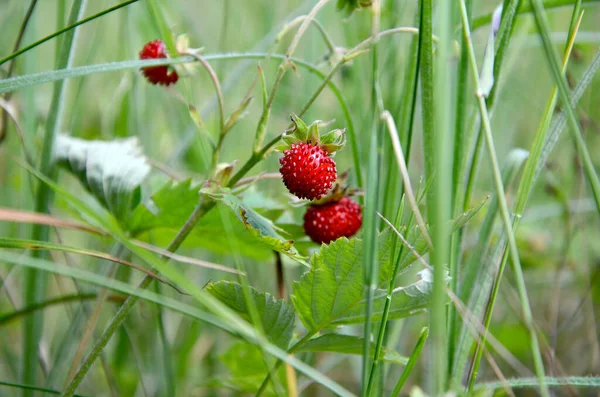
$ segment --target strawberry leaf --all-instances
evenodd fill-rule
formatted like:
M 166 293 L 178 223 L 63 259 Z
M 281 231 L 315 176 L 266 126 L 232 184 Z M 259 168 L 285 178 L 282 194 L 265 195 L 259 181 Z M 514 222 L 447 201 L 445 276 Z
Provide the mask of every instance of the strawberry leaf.
M 72 137 L 61 135 L 57 138 L 54 150 L 54 161 L 74 174 L 90 193 L 122 223 L 127 223 L 132 210 L 138 205 L 141 199 L 141 191 L 140 186 L 151 170 L 140 148 L 137 138 L 131 138 L 109 141 L 90 141 Z
M 146 232 L 152 231 L 152 235 L 155 244 L 164 245 L 168 244 L 192 213 L 199 200 L 199 186 L 188 179 L 180 182 L 168 182 L 147 200 L 134 209 L 130 223 L 130 231 L 139 238 L 143 238 Z M 230 253 L 234 250 L 242 256 L 262 261 L 272 258 L 272 251 L 266 246 L 256 245 L 256 239 L 249 234 L 231 211 L 226 210 L 219 205 L 203 217 L 186 240 L 183 246 L 190 246 L 196 248 L 203 248 L 213 253 L 224 255 Z M 229 230 L 229 233 L 215 233 L 216 230 Z
M 301 256 L 293 245 L 294 241 L 282 237 L 281 233 L 285 233 L 282 229 L 278 228 L 271 220 L 261 215 L 249 206 L 245 204 L 227 189 L 221 189 L 216 192 L 206 192 L 209 196 L 227 206 L 243 224 L 251 235 L 263 243 L 270 248 L 283 254 L 305 265 L 305 257 Z
M 337 325 L 353 323 L 364 321 L 364 305 L 363 298 L 364 294 L 363 275 L 363 245 L 361 240 L 341 238 L 328 245 L 323 245 L 320 250 L 311 259 L 311 269 L 303 275 L 300 281 L 293 283 L 293 290 L 292 301 L 303 323 L 309 331 L 315 331 Z M 395 290 L 394 302 L 390 318 L 408 317 L 426 308 L 429 302 L 429 290 L 424 283 Z M 388 258 L 390 254 L 385 253 L 380 260 L 380 274 L 379 285 L 382 287 L 388 283 L 391 276 L 391 263 Z M 375 306 L 373 314 L 373 321 L 381 317 L 384 298 L 379 292 L 380 298 L 375 300 Z M 380 249 L 387 249 L 386 243 L 382 243 Z
M 333 333 L 329 333 L 310 340 L 299 348 L 297 352 L 329 352 L 346 354 L 361 355 L 363 354 L 364 339 L 360 337 Z M 400 365 L 405 365 L 408 359 L 393 351 L 382 349 L 379 358 L 388 362 Z M 371 343 L 371 348 L 375 351 L 375 343 Z
M 263 330 L 270 341 L 283 349 L 287 349 L 291 340 L 295 321 L 295 312 L 293 307 L 281 299 L 277 299 L 268 293 L 261 293 L 249 286 L 250 296 L 257 310 Z M 251 321 L 249 309 L 241 285 L 237 283 L 224 281 L 209 284 L 206 289 L 207 291 L 239 314 L 248 321 Z

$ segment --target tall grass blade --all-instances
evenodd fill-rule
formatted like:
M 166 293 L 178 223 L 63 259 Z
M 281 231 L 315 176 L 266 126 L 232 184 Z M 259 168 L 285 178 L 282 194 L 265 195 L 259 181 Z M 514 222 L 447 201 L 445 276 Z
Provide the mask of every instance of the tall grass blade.
M 55 85 L 44 137 L 40 159 L 39 170 L 52 178 L 51 159 L 56 138 L 62 126 L 64 117 L 65 91 L 65 81 L 59 81 Z M 23 325 L 23 384 L 36 384 L 37 362 L 37 356 L 44 323 L 43 312 L 39 312 L 27 318 Z M 24 286 L 24 300 L 29 306 L 45 297 L 47 279 L 46 274 L 32 270 L 28 270 L 25 275 Z M 77 29 L 69 31 L 62 40 L 58 59 L 56 65 L 58 69 L 70 67 L 74 53 Z M 44 183 L 39 183 L 35 198 L 34 211 L 47 214 L 52 198 L 51 190 Z M 81 18 L 87 2 L 86 0 L 74 0 L 69 18 L 71 23 Z M 47 226 L 39 224 L 35 224 L 32 229 L 32 240 L 48 241 L 49 237 L 49 230 Z M 46 251 L 32 251 L 32 257 L 40 257 L 44 255 Z M 32 396 L 28 391 L 24 391 L 24 396 Z

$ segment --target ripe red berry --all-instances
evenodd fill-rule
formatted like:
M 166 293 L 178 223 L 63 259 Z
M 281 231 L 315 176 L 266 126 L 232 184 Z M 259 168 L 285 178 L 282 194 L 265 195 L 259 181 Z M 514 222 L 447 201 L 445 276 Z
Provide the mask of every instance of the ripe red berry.
M 178 74 L 175 70 L 169 71 L 169 66 L 163 65 L 165 66 L 155 66 L 142 68 L 143 73 L 149 82 L 153 84 L 159 84 L 167 86 L 176 83 L 178 79 Z M 139 53 L 140 59 L 159 59 L 167 57 L 164 42 L 160 40 L 156 40 L 147 43 Z
M 350 237 L 357 233 L 362 224 L 362 211 L 359 204 L 347 197 L 344 197 L 338 201 L 334 201 L 323 204 L 312 204 L 308 209 L 304 216 L 304 229 L 306 233 L 314 242 L 327 244 L 341 237 Z
M 316 200 L 319 199 L 329 191 L 337 177 L 336 165 L 334 161 L 329 155 L 327 151 L 317 146 L 303 142 L 292 144 L 290 148 L 284 151 L 284 156 L 280 160 L 281 167 L 280 171 L 285 185 L 291 193 L 302 199 Z

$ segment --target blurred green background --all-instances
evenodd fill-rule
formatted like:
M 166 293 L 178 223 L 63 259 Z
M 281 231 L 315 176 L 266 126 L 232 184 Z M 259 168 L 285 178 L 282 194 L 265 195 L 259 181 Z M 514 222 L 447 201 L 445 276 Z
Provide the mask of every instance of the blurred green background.
M 600 314 L 600 227 L 577 154 L 565 130 L 536 186 L 517 237 L 536 323 L 545 339 L 548 375 L 600 375 L 600 332 L 597 324 Z M 198 108 L 210 134 L 217 134 L 217 110 L 213 87 L 204 70 L 182 78 L 176 86 L 168 89 L 149 85 L 138 70 L 95 74 L 68 80 L 64 131 L 75 137 L 104 140 L 137 135 L 148 157 L 183 177 L 190 177 L 199 182 L 206 176 L 211 156 L 181 97 Z M 227 112 L 234 111 L 257 77 L 257 64 L 263 68 L 268 85 L 272 84 L 280 60 L 267 58 L 268 53 L 284 54 L 292 34 L 274 42 L 285 23 L 310 10 L 315 1 L 209 1 L 175 0 L 158 2 L 173 35 L 188 33 L 191 47 L 204 47 L 203 55 L 232 52 L 264 52 L 266 60 L 225 60 L 211 62 L 223 85 Z M 529 149 L 553 83 L 531 15 L 521 15 L 499 81 L 500 91 L 493 113 L 492 127 L 501 164 L 513 147 Z M 163 366 L 157 308 L 143 302 L 109 346 L 105 356 L 123 395 L 165 396 Z M 214 379 L 226 379 L 230 369 L 220 358 L 234 340 L 222 332 L 166 311 L 164 321 L 179 396 L 228 394 L 206 386 Z M 136 59 L 143 44 L 162 37 L 144 1 L 139 2 L 80 27 L 73 66 Z M 261 290 L 274 291 L 273 257 L 269 250 L 243 248 L 252 243 L 240 241 L 236 252 L 215 239 L 203 244 L 203 234 L 212 231 L 200 229 L 185 245 L 184 254 L 231 266 L 241 257 L 248 267 L 250 284 Z M 365 169 L 370 128 L 371 57 L 362 56 L 343 68 L 334 79 L 349 104 Z M 33 207 L 32 178 L 13 161 L 23 155 L 22 144 L 11 122 L 6 139 L 0 146 L 0 206 L 30 211 Z M 518 361 L 531 368 L 527 335 L 521 321 L 517 293 L 509 270 L 494 315 L 491 332 Z M 380 51 L 384 106 L 398 119 L 405 85 L 406 63 L 412 34 L 399 34 L 381 39 Z M 30 153 L 39 153 L 52 92 L 52 83 L 19 90 L 11 98 Z M 290 113 L 298 111 L 322 81 L 301 67 L 286 74 L 273 106 L 267 134 L 270 139 L 288 126 Z M 47 310 L 44 337 L 49 362 L 55 363 L 46 386 L 60 388 L 64 381 L 70 339 L 80 331 L 65 321 L 69 308 L 54 307 Z M 350 48 L 371 35 L 370 13 L 357 11 L 347 18 L 330 3 L 317 16 L 338 47 Z M 569 81 L 577 83 L 600 45 L 600 6 L 590 3 L 586 9 L 568 70 Z M 246 115 L 227 138 L 221 161 L 242 163 L 248 158 L 261 108 L 260 90 L 256 87 Z M 600 76 L 596 76 L 577 108 L 593 161 L 600 167 Z M 40 0 L 22 43 L 29 44 L 65 25 L 71 1 L 63 0 Z M 19 379 L 20 333 L 19 321 L 0 326 L 0 379 Z M 0 1 L 0 55 L 10 55 L 29 1 L 5 0 Z M 317 368 L 330 368 L 329 376 L 354 391 L 359 387 L 359 357 L 311 357 Z M 17 58 L 14 76 L 54 70 L 56 48 L 54 39 Z M 289 199 L 280 181 L 263 181 L 248 195 L 260 209 L 283 212 Z M 403 26 L 416 26 L 415 1 L 383 1 L 382 29 Z M 325 89 L 303 119 L 332 121 L 332 127 L 345 128 L 343 112 L 331 91 Z M 4 285 L 0 284 L 0 313 L 12 311 L 12 304 L 21 307 L 21 270 L 0 265 Z M 295 55 L 328 71 L 327 48 L 318 30 L 310 27 Z M 426 319 L 425 315 L 408 319 L 395 328 L 398 351 L 408 355 Z M 557 49 L 563 50 L 571 14 L 569 7 L 549 11 Z M 416 186 L 423 172 L 420 118 L 417 113 L 409 171 Z M 494 191 L 485 152 L 475 187 L 473 205 Z M 97 367 L 79 389 L 85 395 L 109 395 L 105 380 Z M 88 238 L 75 232 L 62 232 L 62 242 L 107 251 L 111 242 Z M 0 236 L 29 238 L 29 225 L 0 222 Z M 228 276 L 191 267 L 188 274 L 200 284 Z M 62 172 L 60 183 L 79 196 L 94 202 L 74 178 Z M 479 65 L 490 27 L 483 25 L 474 35 Z M 253 170 L 253 174 L 278 171 L 278 154 L 274 154 Z M 156 168 L 144 189 L 145 198 L 167 179 Z M 351 151 L 349 147 L 337 155 L 338 170 L 350 169 L 354 181 Z M 497 4 L 493 0 L 474 1 L 474 16 L 489 14 Z M 466 251 L 476 242 L 481 214 L 465 232 Z M 115 1 L 95 0 L 88 3 L 85 14 L 91 15 L 113 5 Z M 52 279 L 50 295 L 72 288 L 69 280 Z M 533 375 L 510 366 L 500 359 L 502 373 L 508 377 Z M 173 234 L 170 230 L 145 237 L 162 247 Z M 286 261 L 288 287 L 304 270 Z M 67 217 L 77 216 L 59 199 L 52 212 Z M 422 359 L 410 382 L 422 385 L 426 364 Z M 113 315 L 116 305 L 105 304 L 98 329 Z M 480 380 L 495 379 L 494 373 L 484 360 Z M 80 264 L 103 273 L 103 263 L 86 259 Z M 126 280 L 140 276 L 121 269 L 116 277 Z M 298 223 L 301 211 L 293 210 L 287 215 Z M 397 203 L 390 203 L 385 214 L 393 217 Z M 382 180 L 399 191 L 399 185 L 384 175 Z M 470 98 L 468 115 L 475 114 L 475 103 Z M 315 388 L 306 395 L 328 395 Z M 63 255 L 55 254 L 55 261 L 65 261 Z

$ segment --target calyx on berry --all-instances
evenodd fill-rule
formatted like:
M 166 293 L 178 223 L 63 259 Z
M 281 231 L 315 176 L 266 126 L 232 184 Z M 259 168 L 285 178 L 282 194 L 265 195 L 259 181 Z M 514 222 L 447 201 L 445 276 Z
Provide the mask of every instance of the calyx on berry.
M 291 118 L 294 124 L 293 128 L 285 131 L 282 137 L 284 144 L 278 147 L 278 150 L 283 151 L 290 149 L 293 144 L 302 143 L 307 143 L 321 148 L 331 155 L 344 147 L 346 142 L 345 129 L 334 129 L 322 135 L 319 132 L 319 124 L 323 124 L 319 119 L 308 126 L 296 115 L 292 113 Z

